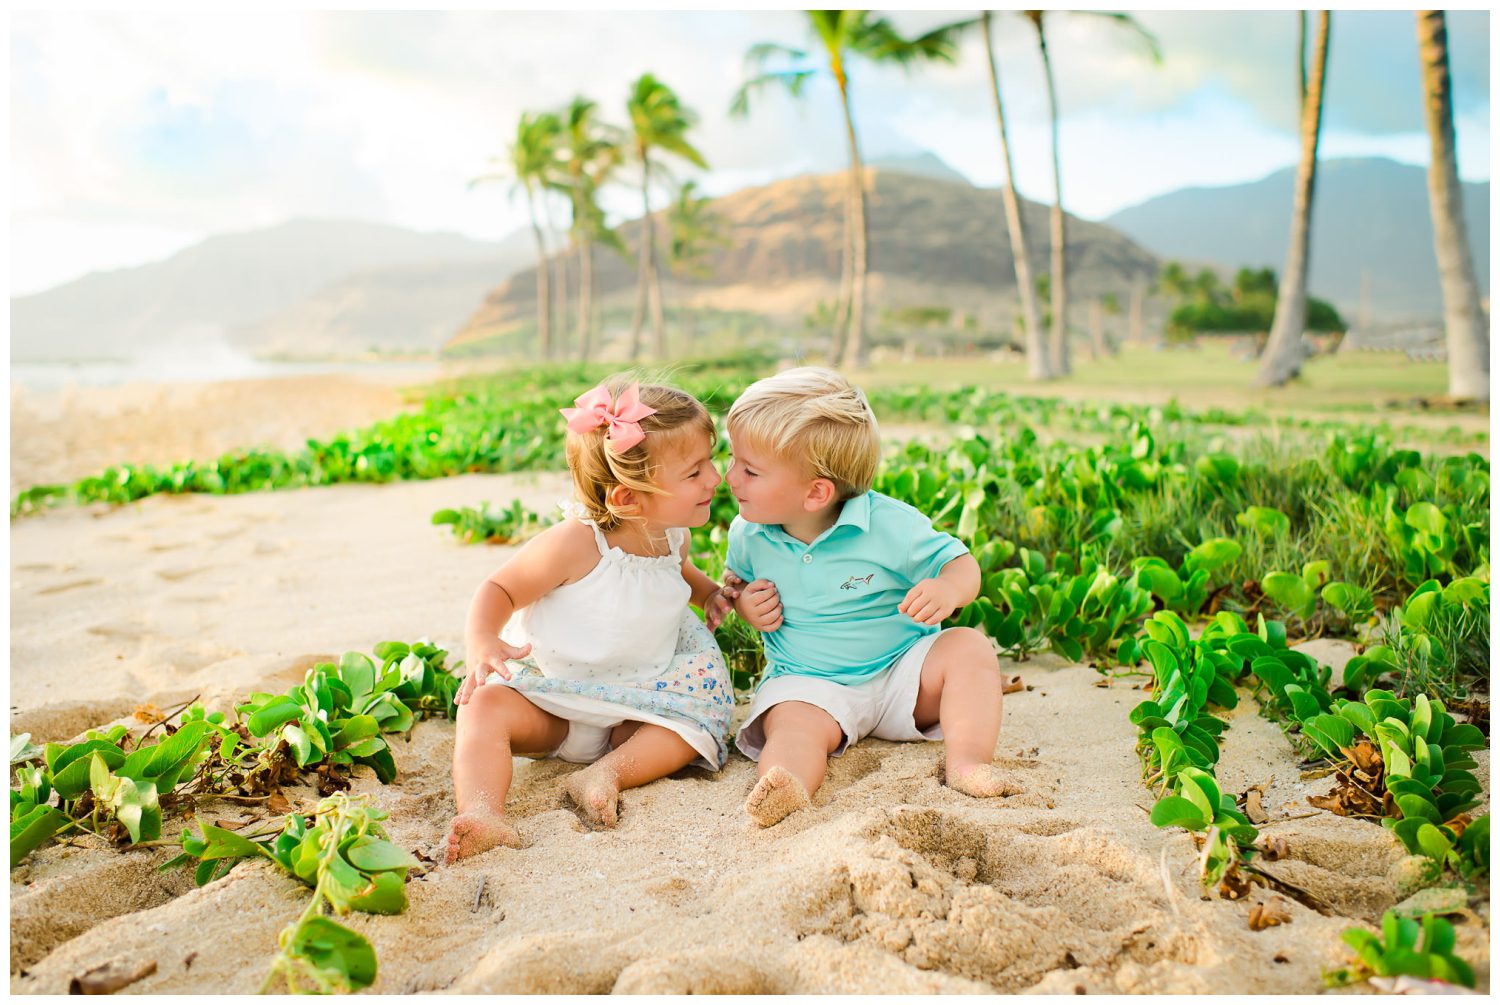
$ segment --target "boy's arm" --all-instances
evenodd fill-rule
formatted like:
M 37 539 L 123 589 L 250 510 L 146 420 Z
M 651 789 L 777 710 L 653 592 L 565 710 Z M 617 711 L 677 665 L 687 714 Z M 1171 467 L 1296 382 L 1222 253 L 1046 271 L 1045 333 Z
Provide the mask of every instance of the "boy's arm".
M 955 611 L 973 601 L 978 595 L 980 587 L 980 569 L 976 559 L 967 552 L 945 563 L 936 577 L 923 580 L 913 586 L 898 609 L 920 623 L 931 625 L 939 624 Z

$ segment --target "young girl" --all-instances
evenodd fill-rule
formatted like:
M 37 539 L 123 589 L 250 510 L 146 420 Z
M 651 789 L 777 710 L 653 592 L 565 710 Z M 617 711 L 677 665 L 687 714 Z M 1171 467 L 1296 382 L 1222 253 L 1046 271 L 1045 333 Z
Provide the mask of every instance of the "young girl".
M 692 762 L 716 771 L 725 763 L 733 695 L 721 654 L 710 631 L 726 614 L 737 591 L 727 593 L 687 559 L 688 528 L 705 524 L 720 476 L 710 457 L 717 434 L 706 408 L 692 396 L 667 386 L 631 384 L 618 374 L 577 399 L 567 415 L 566 457 L 578 499 L 569 518 L 533 538 L 476 590 L 465 629 L 468 673 L 459 692 L 453 775 L 457 813 L 448 831 L 448 862 L 500 845 L 519 846 L 519 835 L 503 814 L 514 754 L 555 757 L 588 765 L 567 782 L 567 793 L 591 822 L 614 826 L 620 791 L 656 780 Z M 689 602 L 704 610 L 708 628 L 687 607 Z

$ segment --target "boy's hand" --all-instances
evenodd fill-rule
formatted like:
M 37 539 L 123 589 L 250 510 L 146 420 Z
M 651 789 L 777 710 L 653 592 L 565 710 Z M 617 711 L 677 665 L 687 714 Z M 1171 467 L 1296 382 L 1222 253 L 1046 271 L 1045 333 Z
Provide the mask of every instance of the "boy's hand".
M 758 579 L 744 587 L 735 606 L 736 611 L 753 628 L 764 633 L 775 631 L 782 626 L 782 607 L 777 589 L 769 580 Z
M 946 619 L 960 604 L 961 596 L 957 588 L 943 579 L 931 578 L 920 581 L 909 591 L 898 609 L 920 624 L 935 625 Z
M 512 646 L 497 638 L 491 644 L 487 643 L 481 647 L 468 653 L 466 663 L 469 669 L 455 699 L 457 704 L 462 705 L 467 703 L 475 690 L 482 686 L 490 672 L 497 672 L 508 681 L 513 676 L 505 664 L 507 660 L 523 658 L 532 651 L 530 643 L 520 647 Z

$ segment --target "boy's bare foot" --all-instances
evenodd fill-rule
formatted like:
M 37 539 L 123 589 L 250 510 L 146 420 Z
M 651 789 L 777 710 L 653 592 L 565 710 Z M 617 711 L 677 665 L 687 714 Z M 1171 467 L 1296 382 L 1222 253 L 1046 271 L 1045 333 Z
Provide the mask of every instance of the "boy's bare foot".
M 810 798 L 801 782 L 783 767 L 775 766 L 768 770 L 752 790 L 744 805 L 745 812 L 761 827 L 769 827 L 779 822 L 793 812 L 810 805 Z
M 1008 694 L 1018 692 L 1025 688 L 1024 682 L 1019 674 L 1009 675 L 1002 674 L 1002 694 Z
M 596 763 L 571 775 L 565 784 L 566 793 L 592 823 L 605 827 L 614 827 L 617 821 L 619 790 L 615 776 L 602 765 Z
M 478 854 L 499 845 L 517 848 L 521 846 L 520 836 L 516 830 L 504 817 L 481 810 L 473 810 L 456 816 L 450 825 L 446 843 L 446 863 L 451 864 L 459 859 Z
M 1009 780 L 992 764 L 975 764 L 945 770 L 947 786 L 975 798 L 1002 797 L 1020 794 L 1025 790 Z

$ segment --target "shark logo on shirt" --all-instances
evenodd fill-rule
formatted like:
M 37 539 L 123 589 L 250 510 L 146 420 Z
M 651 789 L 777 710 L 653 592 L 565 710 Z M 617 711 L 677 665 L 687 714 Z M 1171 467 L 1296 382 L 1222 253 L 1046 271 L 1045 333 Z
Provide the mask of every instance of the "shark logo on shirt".
M 840 590 L 852 590 L 857 589 L 860 585 L 866 586 L 870 585 L 874 575 L 873 573 L 863 577 L 856 577 L 852 576 L 840 586 Z

